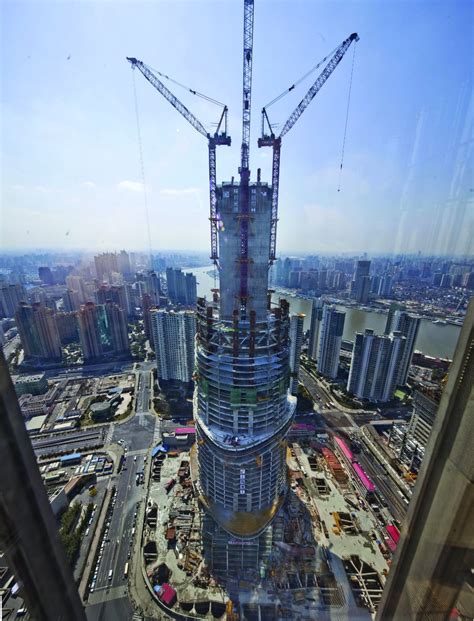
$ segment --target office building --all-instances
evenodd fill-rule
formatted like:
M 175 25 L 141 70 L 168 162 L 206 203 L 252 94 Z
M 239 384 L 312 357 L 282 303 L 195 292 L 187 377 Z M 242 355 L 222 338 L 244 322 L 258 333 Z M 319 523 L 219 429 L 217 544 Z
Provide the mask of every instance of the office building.
M 321 298 L 314 298 L 312 301 L 312 306 L 310 327 L 308 349 L 308 356 L 311 360 L 316 361 L 318 353 L 320 330 L 323 313 L 323 303 Z
M 129 353 L 129 348 L 126 319 L 124 311 L 117 305 L 111 302 L 99 305 L 89 302 L 80 308 L 78 315 L 79 336 L 85 362 L 109 356 L 121 356 Z
M 180 268 L 166 268 L 166 280 L 168 293 L 168 297 L 173 304 L 177 304 L 195 307 L 197 298 L 197 290 L 196 277 L 191 273 L 184 274 Z
M 31 305 L 21 302 L 15 314 L 15 318 L 24 352 L 25 358 L 32 361 L 57 361 L 61 360 L 62 355 L 60 339 L 56 323 L 54 311 L 38 303 L 34 303 Z
M 337 310 L 335 307 L 326 305 L 323 309 L 322 319 L 320 332 L 318 356 L 317 363 L 317 371 L 324 376 L 331 379 L 336 379 L 338 374 L 339 360 L 343 334 L 345 317 L 345 313 Z
M 367 329 L 364 333 L 357 333 L 355 340 L 347 387 L 348 391 L 360 399 L 364 399 L 374 402 L 386 402 L 393 398 L 400 371 L 406 338 L 396 331 L 389 336 L 378 336 L 371 330 Z
M 1 317 L 14 317 L 16 309 L 21 302 L 27 302 L 24 288 L 19 284 L 4 284 L 0 286 L 0 309 Z
M 219 238 L 220 288 L 210 303 L 199 297 L 197 307 L 197 331 L 195 415 L 198 485 L 204 507 L 203 536 L 206 561 L 215 574 L 226 577 L 248 570 L 256 570 L 271 552 L 275 535 L 274 522 L 285 499 L 288 486 L 286 459 L 286 437 L 292 421 L 296 400 L 289 392 L 289 360 L 290 356 L 288 304 L 282 299 L 278 308 L 271 308 L 268 284 L 271 214 L 271 189 L 265 182 L 250 183 L 248 190 L 249 208 L 247 258 L 241 261 L 241 211 L 242 191 L 240 184 L 232 182 L 218 186 L 218 212 L 222 222 Z
M 194 345 L 196 330 L 196 320 L 195 313 L 191 311 L 170 311 L 162 309 L 150 310 L 151 328 L 156 359 L 158 379 L 163 380 L 178 380 L 184 382 L 191 381 L 194 370 Z
M 362 304 L 366 304 L 369 300 L 370 284 L 370 268 L 371 262 L 368 260 L 358 260 L 356 266 L 355 275 L 351 287 L 351 295 L 355 301 Z
M 296 396 L 298 393 L 298 377 L 300 365 L 300 360 L 303 337 L 304 320 L 305 316 L 304 314 L 296 314 L 291 316 L 290 323 L 290 390 L 291 394 Z
M 397 380 L 397 385 L 402 386 L 406 384 L 420 324 L 421 318 L 405 311 L 400 308 L 393 307 L 389 312 L 385 329 L 385 334 L 389 334 L 393 332 L 400 332 L 406 338 L 404 350 Z

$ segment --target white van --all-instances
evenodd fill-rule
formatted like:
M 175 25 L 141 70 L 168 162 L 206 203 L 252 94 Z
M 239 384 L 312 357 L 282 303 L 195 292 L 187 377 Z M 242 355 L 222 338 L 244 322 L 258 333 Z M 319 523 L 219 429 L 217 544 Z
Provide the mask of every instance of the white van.
M 113 574 L 113 570 L 111 569 L 108 574 L 108 580 L 111 581 Z

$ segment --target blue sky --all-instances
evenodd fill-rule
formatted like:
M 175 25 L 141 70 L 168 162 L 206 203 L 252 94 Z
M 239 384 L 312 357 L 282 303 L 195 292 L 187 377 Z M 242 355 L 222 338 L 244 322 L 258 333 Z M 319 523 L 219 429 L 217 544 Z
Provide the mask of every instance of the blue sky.
M 351 49 L 290 133 L 283 139 L 278 250 L 282 252 L 408 252 L 473 254 L 474 248 L 472 100 L 473 3 L 459 1 L 435 2 L 312 2 L 255 0 L 255 17 L 251 167 L 253 179 L 261 166 L 263 179 L 271 179 L 270 149 L 257 150 L 261 107 L 293 82 L 355 30 L 361 35 L 356 51 L 351 104 L 341 191 L 337 192 L 343 132 L 352 57 Z M 148 244 L 133 95 L 132 70 L 124 57 L 133 56 L 229 106 L 232 147 L 218 149 L 218 180 L 237 176 L 240 140 L 242 23 L 242 1 L 194 2 L 3 2 L 2 7 L 2 247 L 7 248 L 112 248 L 147 249 Z M 152 241 L 154 249 L 208 249 L 207 142 L 136 72 L 136 80 Z M 177 95 L 209 127 L 218 118 L 218 109 L 173 86 Z M 282 124 L 310 86 L 311 79 L 270 109 L 272 121 Z

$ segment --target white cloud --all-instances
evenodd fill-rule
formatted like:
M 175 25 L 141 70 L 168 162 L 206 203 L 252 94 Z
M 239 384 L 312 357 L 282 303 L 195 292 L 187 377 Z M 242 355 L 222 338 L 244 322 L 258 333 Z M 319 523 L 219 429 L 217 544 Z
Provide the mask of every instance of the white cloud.
M 168 188 L 160 190 L 160 194 L 163 196 L 178 197 L 188 195 L 198 194 L 200 189 L 191 187 L 192 188 L 185 188 L 181 189 L 173 188 Z
M 143 192 L 144 188 L 143 184 L 140 182 L 133 181 L 127 180 L 125 180 L 118 183 L 117 186 L 118 190 L 123 190 L 135 192 Z
M 91 181 L 86 181 L 81 184 L 82 186 L 83 187 L 93 189 L 97 187 L 95 183 Z

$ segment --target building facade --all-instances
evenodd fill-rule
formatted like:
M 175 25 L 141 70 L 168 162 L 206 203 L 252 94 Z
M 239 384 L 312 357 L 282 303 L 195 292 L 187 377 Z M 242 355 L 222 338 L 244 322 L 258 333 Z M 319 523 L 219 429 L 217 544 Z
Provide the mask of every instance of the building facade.
M 194 346 L 196 330 L 196 320 L 195 313 L 191 311 L 170 311 L 162 309 L 150 310 L 152 338 L 156 357 L 158 379 L 165 380 L 178 380 L 184 382 L 191 381 L 194 370 L 194 356 L 195 350 Z
M 332 306 L 324 306 L 321 327 L 317 365 L 318 372 L 324 376 L 331 379 L 336 379 L 338 373 L 339 361 L 345 318 L 345 313 L 337 310 Z

